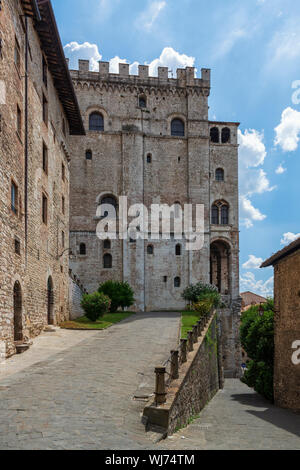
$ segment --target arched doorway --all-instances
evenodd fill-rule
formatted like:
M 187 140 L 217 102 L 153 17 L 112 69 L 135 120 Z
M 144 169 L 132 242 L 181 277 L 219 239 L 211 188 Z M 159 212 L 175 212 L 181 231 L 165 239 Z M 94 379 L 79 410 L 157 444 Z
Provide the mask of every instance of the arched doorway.
M 49 276 L 47 286 L 47 314 L 48 324 L 50 325 L 54 324 L 54 292 L 53 281 L 51 276 Z
M 230 246 L 224 241 L 219 240 L 211 243 L 210 254 L 210 283 L 216 286 L 221 294 L 226 295 L 230 294 Z
M 22 292 L 20 283 L 17 280 L 14 285 L 13 295 L 14 299 L 14 341 L 18 342 L 23 340 L 23 336 L 22 315 Z

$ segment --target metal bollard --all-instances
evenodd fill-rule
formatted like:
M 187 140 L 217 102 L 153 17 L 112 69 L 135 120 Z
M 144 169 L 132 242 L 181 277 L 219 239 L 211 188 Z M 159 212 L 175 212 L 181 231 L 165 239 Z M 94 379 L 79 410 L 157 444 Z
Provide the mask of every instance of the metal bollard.
M 178 379 L 179 377 L 179 351 L 177 350 L 172 350 L 171 353 L 171 372 L 170 370 L 171 379 Z
M 164 367 L 157 367 L 155 368 L 156 380 L 155 392 L 156 404 L 158 405 L 162 404 L 166 402 L 166 397 L 165 380 L 166 368 Z
M 181 358 L 180 356 L 181 363 L 183 363 L 187 362 L 187 339 L 181 339 Z

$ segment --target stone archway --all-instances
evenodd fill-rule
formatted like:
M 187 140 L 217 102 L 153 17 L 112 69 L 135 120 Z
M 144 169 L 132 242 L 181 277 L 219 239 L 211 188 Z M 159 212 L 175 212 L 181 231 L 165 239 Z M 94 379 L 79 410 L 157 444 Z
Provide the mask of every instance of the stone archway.
M 222 295 L 226 295 L 230 294 L 231 289 L 230 274 L 231 253 L 229 244 L 222 240 L 217 240 L 212 243 L 210 249 L 210 283 L 216 286 Z
M 22 290 L 19 281 L 16 281 L 14 285 L 13 294 L 14 316 L 14 341 L 16 342 L 23 341 L 23 332 L 22 311 Z
M 53 325 L 54 323 L 54 290 L 53 281 L 51 276 L 49 276 L 47 284 L 47 317 L 48 325 Z

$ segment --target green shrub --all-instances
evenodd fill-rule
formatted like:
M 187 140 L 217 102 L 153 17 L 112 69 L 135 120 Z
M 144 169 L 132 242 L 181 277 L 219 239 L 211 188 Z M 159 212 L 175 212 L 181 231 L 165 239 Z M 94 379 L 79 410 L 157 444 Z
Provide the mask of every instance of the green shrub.
M 111 303 L 110 310 L 112 312 L 116 312 L 120 308 L 124 309 L 133 305 L 135 301 L 134 296 L 134 292 L 130 286 L 127 282 L 107 281 L 99 286 L 98 292 L 102 293 L 106 295 L 111 299 Z
M 274 357 L 274 303 L 272 299 L 268 299 L 267 303 L 263 305 L 263 314 L 259 315 L 259 307 L 255 306 L 251 307 L 243 313 L 241 319 L 240 336 L 242 345 L 251 360 L 247 366 L 247 369 L 242 381 L 251 387 L 271 401 L 273 400 L 273 379 Z
M 82 296 L 81 304 L 86 316 L 90 321 L 95 322 L 106 313 L 109 311 L 110 305 L 111 303 L 110 298 L 103 294 L 103 293 L 95 292 L 91 294 L 86 294 Z
M 202 299 L 197 301 L 192 304 L 192 309 L 200 313 L 201 316 L 207 314 L 211 311 L 214 306 L 214 300 L 212 297 L 211 299 L 209 295 L 205 297 L 207 298 L 202 298 Z
M 208 301 L 213 300 L 213 307 L 218 307 L 221 302 L 221 297 L 216 286 L 209 284 L 205 284 L 200 282 L 196 284 L 191 285 L 184 290 L 182 295 L 183 299 L 191 303 L 196 303 L 199 301 Z

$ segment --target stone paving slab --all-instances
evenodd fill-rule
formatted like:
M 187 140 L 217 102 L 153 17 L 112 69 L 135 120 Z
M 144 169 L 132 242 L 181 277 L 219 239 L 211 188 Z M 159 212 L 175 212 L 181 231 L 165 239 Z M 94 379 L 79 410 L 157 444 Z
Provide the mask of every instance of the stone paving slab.
M 162 443 L 163 447 L 170 450 L 178 449 L 185 450 L 197 449 L 206 450 L 269 450 L 300 450 L 300 415 L 287 410 L 275 407 L 262 397 L 237 379 L 227 379 L 225 383 L 225 388 L 217 394 L 201 413 L 199 418 L 186 428 L 181 430 L 173 436 Z
M 45 333 L 35 340 L 31 349 L 22 355 L 7 360 L 5 366 L 0 366 L 0 449 L 153 449 L 157 448 L 149 439 L 141 422 L 141 414 L 146 402 L 133 399 L 134 395 L 140 393 L 146 395 L 154 391 L 154 367 L 167 358 L 170 350 L 178 344 L 180 321 L 180 313 L 141 313 L 133 316 L 106 330 L 98 331 L 75 331 L 59 330 L 54 333 Z

